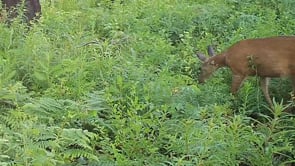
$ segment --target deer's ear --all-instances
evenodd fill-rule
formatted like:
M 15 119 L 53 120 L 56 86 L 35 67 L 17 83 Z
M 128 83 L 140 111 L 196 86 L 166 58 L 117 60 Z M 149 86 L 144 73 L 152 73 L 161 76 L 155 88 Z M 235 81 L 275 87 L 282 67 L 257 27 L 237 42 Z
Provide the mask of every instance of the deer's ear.
M 205 55 L 201 53 L 197 53 L 196 56 L 203 62 L 204 62 L 208 59 Z
M 207 48 L 208 54 L 211 56 L 215 56 L 215 52 L 212 45 L 209 45 Z

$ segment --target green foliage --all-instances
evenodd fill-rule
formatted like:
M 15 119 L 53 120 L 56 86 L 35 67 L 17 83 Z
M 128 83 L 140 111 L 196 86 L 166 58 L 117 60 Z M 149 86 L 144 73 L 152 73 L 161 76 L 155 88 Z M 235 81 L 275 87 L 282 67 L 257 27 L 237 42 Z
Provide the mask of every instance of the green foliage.
M 231 71 L 225 69 L 220 70 L 203 85 L 198 84 L 197 79 L 201 63 L 193 56 L 196 51 L 203 51 L 210 44 L 217 45 L 217 52 L 221 52 L 236 41 L 247 38 L 294 34 L 294 2 L 290 0 L 247 0 L 243 1 L 229 0 L 188 0 L 180 1 L 174 0 L 152 1 L 136 0 L 63 0 L 42 1 L 42 16 L 39 22 L 30 27 L 15 21 L 9 27 L 2 22 L 0 26 L 0 165 L 186 165 L 290 165 L 295 163 L 294 115 L 286 112 L 292 112 L 295 103 L 290 100 L 290 81 L 286 79 L 272 79 L 270 91 L 275 103 L 275 110 L 269 109 L 258 85 L 260 80 L 253 78 L 247 80 L 236 98 L 230 94 Z

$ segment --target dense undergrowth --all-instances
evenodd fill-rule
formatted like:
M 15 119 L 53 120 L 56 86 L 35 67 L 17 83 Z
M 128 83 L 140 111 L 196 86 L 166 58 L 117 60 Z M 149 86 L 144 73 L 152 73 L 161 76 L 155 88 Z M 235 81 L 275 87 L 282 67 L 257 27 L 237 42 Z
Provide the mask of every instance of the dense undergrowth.
M 284 35 L 293 35 L 295 30 L 295 2 L 291 0 L 246 0 L 242 1 L 228 0 L 126 0 L 122 1 L 100 0 L 56 0 L 48 1 L 42 0 L 43 11 L 41 20 L 30 28 L 16 21 L 8 27 L 5 23 L 0 24 L 0 157 L 0 165 L 154 165 L 181 166 L 198 165 L 202 166 L 221 165 L 259 166 L 280 165 L 290 165 L 295 163 L 295 116 L 283 110 L 293 107 L 290 94 L 291 85 L 288 79 L 273 79 L 270 90 L 276 104 L 273 111 L 269 109 L 257 85 L 258 79 L 250 78 L 241 89 L 237 98 L 229 94 L 231 75 L 230 70 L 224 69 L 219 71 L 203 85 L 198 84 L 197 79 L 200 63 L 194 56 L 195 51 L 204 51 L 207 45 L 215 44 L 219 53 L 240 39 Z

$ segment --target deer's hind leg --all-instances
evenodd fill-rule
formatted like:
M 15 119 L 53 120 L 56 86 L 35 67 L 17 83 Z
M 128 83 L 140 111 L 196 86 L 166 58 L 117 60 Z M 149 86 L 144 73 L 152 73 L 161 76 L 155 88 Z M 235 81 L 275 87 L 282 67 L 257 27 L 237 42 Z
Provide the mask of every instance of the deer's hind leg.
M 266 100 L 273 110 L 273 107 L 274 109 L 273 103 L 270 97 L 269 92 L 269 84 L 270 78 L 266 77 L 262 77 L 260 81 L 260 85 L 263 93 L 266 99 Z
M 292 83 L 292 87 L 293 89 L 292 94 L 291 97 L 292 95 L 292 100 L 295 100 L 295 76 L 293 76 L 294 77 L 291 77 Z

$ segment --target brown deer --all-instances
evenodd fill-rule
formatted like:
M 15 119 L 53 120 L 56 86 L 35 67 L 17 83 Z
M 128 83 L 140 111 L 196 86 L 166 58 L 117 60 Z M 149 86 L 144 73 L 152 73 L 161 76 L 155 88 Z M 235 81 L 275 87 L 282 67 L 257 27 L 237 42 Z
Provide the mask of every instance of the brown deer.
M 19 14 L 18 8 L 22 9 L 19 11 L 23 11 L 25 16 L 24 21 L 28 23 L 32 20 L 34 19 L 38 19 L 40 17 L 41 11 L 41 6 L 39 0 L 1 0 L 2 6 L 2 8 L 6 9 L 7 15 L 8 15 L 7 17 L 8 21 L 12 21 L 10 20 L 14 18 Z
M 232 72 L 232 78 L 231 93 L 235 95 L 240 87 L 243 81 L 249 76 L 257 76 L 261 78 L 260 81 L 261 87 L 266 100 L 270 105 L 273 109 L 273 104 L 269 94 L 268 88 L 270 77 L 291 77 L 293 84 L 293 94 L 295 90 L 295 36 L 287 36 L 285 37 L 275 37 L 252 39 L 243 40 L 236 43 L 230 47 L 226 51 L 216 56 L 212 47 L 213 46 L 208 46 L 208 54 L 210 55 L 210 59 L 200 53 L 197 53 L 197 56 L 203 63 L 201 67 L 201 73 L 199 77 L 199 83 L 203 83 L 213 72 L 222 67 L 229 67 Z

